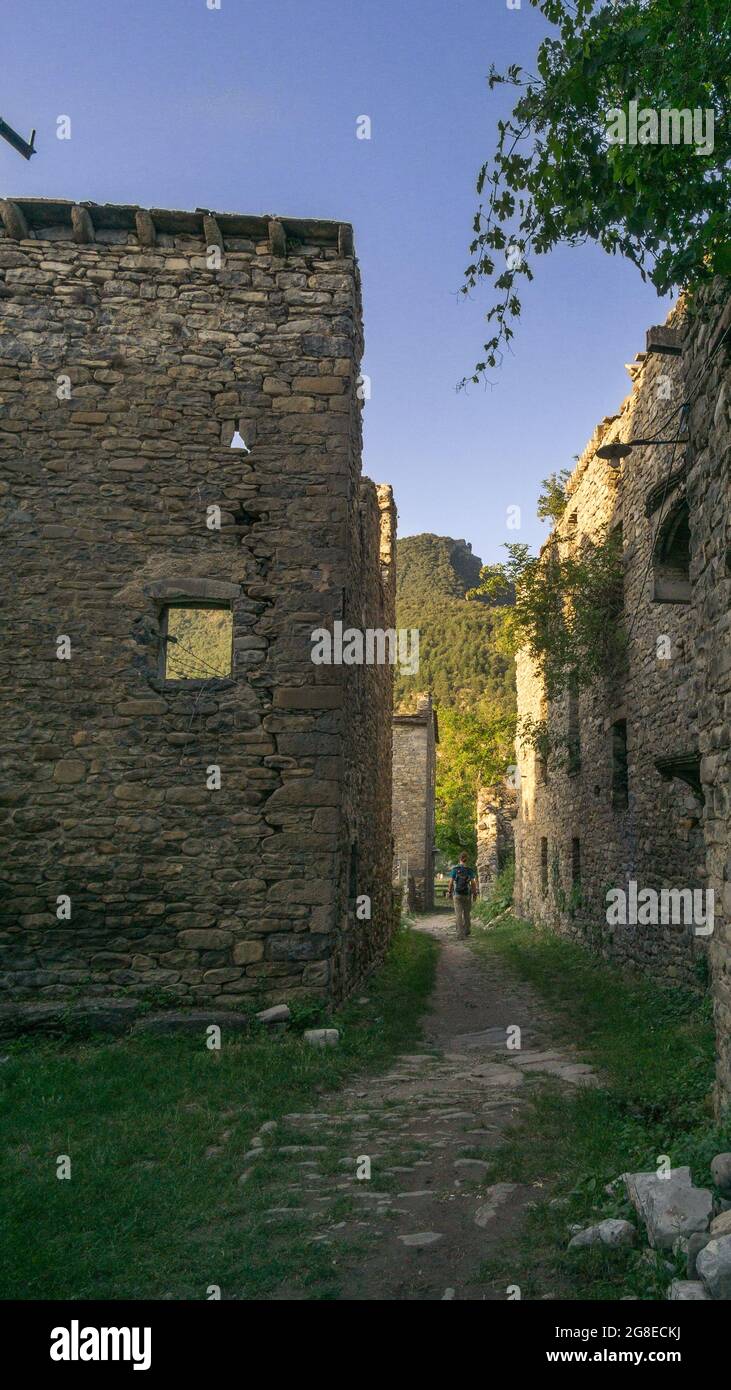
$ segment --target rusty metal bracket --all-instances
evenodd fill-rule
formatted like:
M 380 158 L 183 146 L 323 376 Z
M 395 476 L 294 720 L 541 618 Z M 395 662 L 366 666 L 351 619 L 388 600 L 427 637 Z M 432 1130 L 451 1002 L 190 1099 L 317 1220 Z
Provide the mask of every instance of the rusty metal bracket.
M 29 143 L 27 142 L 11 127 L 0 117 L 0 135 L 25 158 L 28 160 L 37 152 L 34 145 L 36 130 L 32 130 Z

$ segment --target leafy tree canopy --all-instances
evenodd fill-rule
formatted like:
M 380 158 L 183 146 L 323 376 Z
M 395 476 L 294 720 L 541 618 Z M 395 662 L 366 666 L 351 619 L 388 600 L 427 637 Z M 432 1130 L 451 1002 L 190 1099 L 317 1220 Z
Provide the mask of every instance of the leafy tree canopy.
M 715 275 L 731 275 L 731 216 L 729 195 L 731 50 L 731 10 L 727 0 L 529 0 L 555 28 L 539 47 L 534 75 L 513 64 L 502 74 L 491 68 L 489 85 L 509 84 L 520 92 L 509 119 L 499 121 L 496 152 L 480 169 L 476 189 L 482 198 L 474 219 L 473 259 L 465 273 L 464 293 L 489 279 L 496 297 L 486 317 L 496 328 L 471 379 L 498 365 L 521 308 L 517 290 L 520 275 L 532 280 L 531 259 L 563 243 L 573 245 L 590 240 L 629 259 L 662 295 L 681 285 L 691 289 Z M 706 119 L 703 140 L 655 142 L 651 120 L 640 121 L 632 143 L 629 103 L 657 112 L 712 112 L 713 129 Z M 623 140 L 613 113 L 620 111 L 628 118 Z
M 515 594 L 514 606 L 504 612 L 503 646 L 514 651 L 526 646 L 542 674 L 548 699 L 568 690 L 586 688 L 599 678 L 611 678 L 621 672 L 626 639 L 622 624 L 623 594 L 623 565 L 621 532 L 607 529 L 593 538 L 583 536 L 579 545 L 561 543 L 552 535 L 540 554 L 534 557 L 527 545 L 507 545 L 508 562 L 483 567 L 480 584 L 474 592 L 476 597 L 500 597 L 511 591 Z
M 478 785 L 497 781 L 514 759 L 515 705 L 514 666 L 513 653 L 497 641 L 501 628 L 498 604 L 509 602 L 513 594 L 478 595 L 479 602 L 466 602 L 467 591 L 477 587 L 484 569 L 465 541 L 426 533 L 398 540 L 397 626 L 419 628 L 420 671 L 412 677 L 396 670 L 395 703 L 407 709 L 420 691 L 431 690 L 438 711 L 439 741 L 437 752 L 436 845 L 453 862 L 464 849 L 474 858 L 476 845 L 476 796 Z
M 453 863 L 465 849 L 474 863 L 476 851 L 476 795 L 480 785 L 488 786 L 505 777 L 507 767 L 514 759 L 515 715 L 511 705 L 500 707 L 485 699 L 468 711 L 448 708 L 440 711 L 436 795 L 436 845 Z
M 539 495 L 537 507 L 537 515 L 539 519 L 557 521 L 564 514 L 567 504 L 566 484 L 571 475 L 571 470 L 565 468 L 558 473 L 554 472 L 544 479 L 541 486 L 543 490 Z

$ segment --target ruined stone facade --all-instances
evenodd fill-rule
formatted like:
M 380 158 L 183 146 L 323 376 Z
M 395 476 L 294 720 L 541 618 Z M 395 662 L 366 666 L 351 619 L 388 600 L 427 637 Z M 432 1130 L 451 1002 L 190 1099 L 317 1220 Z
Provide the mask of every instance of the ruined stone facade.
M 508 783 L 478 788 L 476 807 L 476 864 L 480 897 L 486 897 L 497 876 L 514 854 L 513 822 L 516 812 L 516 793 Z
M 0 204 L 0 459 L 4 513 L 3 567 L 13 609 L 5 626 L 2 965 L 5 1000 L 66 1000 L 123 995 L 185 1005 L 271 1004 L 305 995 L 341 999 L 381 955 L 391 933 L 391 667 L 313 665 L 311 633 L 338 620 L 357 627 L 394 625 L 394 509 L 390 490 L 361 477 L 358 377 L 362 338 L 359 277 L 349 225 L 30 201 Z M 224 672 L 200 659 L 186 673 L 168 630 L 173 609 L 215 608 L 232 633 Z M 355 895 L 371 898 L 371 920 L 355 919 Z M 230 446 L 236 429 L 250 452 Z
M 434 904 L 434 855 L 436 748 L 438 741 L 437 716 L 428 693 L 417 697 L 414 713 L 396 713 L 393 720 L 393 808 L 394 878 L 407 884 L 410 904 L 418 910 L 431 909 Z
M 697 981 L 710 946 L 719 1047 L 719 1095 L 722 1103 L 731 1097 L 731 986 L 729 782 L 729 730 L 731 711 L 731 647 L 729 605 L 731 582 L 731 419 L 729 306 L 718 288 L 706 294 L 701 319 L 676 309 L 665 327 L 648 332 L 648 348 L 629 368 L 634 385 L 619 414 L 599 426 L 571 477 L 567 507 L 554 533 L 558 546 L 575 546 L 608 528 L 621 527 L 624 574 L 621 618 L 629 639 L 624 674 L 547 703 L 540 674 L 525 652 L 518 657 L 518 718 L 546 719 L 552 747 L 545 763 L 532 748 L 519 742 L 520 804 L 516 833 L 516 911 L 588 942 L 610 958 L 649 970 L 654 978 L 685 984 Z M 631 880 L 641 889 L 714 889 L 715 924 L 710 938 L 681 923 L 608 925 L 606 892 L 612 887 L 628 890 Z M 595 454 L 600 445 L 633 439 L 676 438 L 679 445 L 635 447 L 616 469 Z M 687 420 L 678 413 L 684 400 L 692 401 Z

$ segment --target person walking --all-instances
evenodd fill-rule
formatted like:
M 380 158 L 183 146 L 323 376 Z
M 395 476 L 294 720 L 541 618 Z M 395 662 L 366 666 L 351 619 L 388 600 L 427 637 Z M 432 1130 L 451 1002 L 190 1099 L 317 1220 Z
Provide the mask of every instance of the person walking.
M 469 866 L 467 853 L 463 852 L 460 856 L 459 863 L 452 869 L 449 890 L 449 897 L 453 899 L 455 914 L 456 934 L 458 939 L 465 939 L 470 933 L 471 902 L 477 895 L 476 871 Z

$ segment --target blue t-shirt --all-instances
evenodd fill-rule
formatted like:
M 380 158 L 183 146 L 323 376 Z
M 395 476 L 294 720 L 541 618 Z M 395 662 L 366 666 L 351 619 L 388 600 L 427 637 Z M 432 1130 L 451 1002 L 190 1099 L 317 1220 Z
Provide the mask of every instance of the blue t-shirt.
M 470 893 L 470 882 L 476 878 L 475 870 L 465 865 L 459 864 L 451 870 L 451 878 L 454 884 L 454 892 L 461 896 Z

